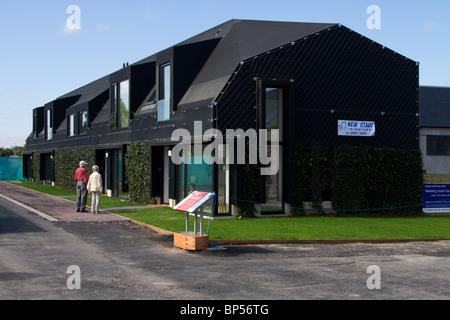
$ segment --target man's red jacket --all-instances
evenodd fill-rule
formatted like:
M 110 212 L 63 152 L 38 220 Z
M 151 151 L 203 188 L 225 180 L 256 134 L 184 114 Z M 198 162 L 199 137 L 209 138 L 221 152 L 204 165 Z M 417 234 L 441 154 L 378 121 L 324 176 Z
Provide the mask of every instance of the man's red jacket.
M 88 182 L 88 178 L 87 171 L 84 167 L 80 167 L 76 170 L 75 175 L 75 182 L 82 180 L 87 184 Z

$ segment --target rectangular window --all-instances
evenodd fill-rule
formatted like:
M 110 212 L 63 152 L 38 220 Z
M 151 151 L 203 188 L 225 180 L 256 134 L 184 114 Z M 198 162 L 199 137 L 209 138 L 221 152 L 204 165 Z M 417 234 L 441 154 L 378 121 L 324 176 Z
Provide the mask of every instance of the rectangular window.
M 219 151 L 223 156 L 222 164 L 217 164 L 218 188 L 217 206 L 219 214 L 230 214 L 230 166 L 231 160 L 230 149 L 230 145 L 223 144 L 219 145 L 220 151 Z
M 431 136 L 427 136 L 427 155 L 442 155 L 446 156 L 450 155 L 450 136 L 433 136 L 429 135 Z
M 37 138 L 39 133 L 37 132 L 38 122 L 37 111 L 34 111 L 33 114 L 33 138 L 35 139 Z
M 168 63 L 160 66 L 159 77 L 159 89 L 158 112 L 158 121 L 170 121 L 171 92 L 171 70 L 170 63 Z
M 269 87 L 265 87 L 265 99 L 263 103 L 263 124 L 267 130 L 267 140 L 268 138 L 267 150 L 270 155 L 271 151 L 271 146 L 270 142 L 271 136 L 271 130 L 275 129 L 279 129 L 279 146 L 278 155 L 279 169 L 276 174 L 269 176 L 264 176 L 264 183 L 263 187 L 264 191 L 265 203 L 261 205 L 261 214 L 268 213 L 284 212 L 283 193 L 283 164 L 283 123 L 284 95 L 285 90 L 283 88 Z
M 271 135 L 270 133 L 272 129 L 279 129 L 279 138 L 281 142 L 282 140 L 283 124 L 282 120 L 283 116 L 283 88 L 266 88 L 266 97 L 265 106 L 266 104 L 265 113 L 265 127 L 268 131 L 268 140 L 270 140 Z
M 130 112 L 129 79 L 121 82 L 115 83 L 112 85 L 111 98 L 111 110 L 110 125 L 112 129 L 116 129 L 125 128 L 129 127 Z
M 88 112 L 86 111 L 80 111 L 78 115 L 78 126 L 79 134 L 82 135 L 87 133 L 88 123 Z
M 129 97 L 129 80 L 127 80 L 119 83 L 119 90 L 120 94 L 119 99 L 118 113 L 119 117 L 118 121 L 119 125 L 119 128 L 124 128 L 129 127 L 129 112 L 130 108 Z
M 68 117 L 68 136 L 71 137 L 75 135 L 75 114 L 70 114 Z
M 212 192 L 213 187 L 212 183 L 212 165 L 207 163 L 212 163 L 211 155 L 202 156 L 206 145 L 202 145 L 202 155 L 194 155 L 194 147 L 193 145 L 187 154 L 180 154 L 185 161 L 178 166 L 178 173 L 179 177 L 178 186 L 179 197 L 180 201 L 192 192 L 195 191 L 203 191 Z M 210 202 L 205 207 L 206 212 L 209 212 L 210 208 Z
M 46 140 L 52 140 L 53 135 L 52 110 L 53 109 L 48 109 L 46 113 Z
M 276 212 L 284 212 L 283 203 L 283 198 L 282 191 L 283 193 L 282 183 L 283 185 L 282 176 L 283 178 L 282 169 L 282 162 L 283 150 L 280 144 L 278 157 L 279 165 L 279 169 L 277 173 L 273 175 L 268 176 L 264 176 L 265 182 L 265 197 L 266 203 L 261 205 L 261 213 L 263 214 L 267 212 L 271 213 Z M 271 147 L 272 146 L 268 145 L 268 153 L 272 152 L 271 151 Z
M 145 101 L 144 105 L 141 110 L 142 111 L 154 111 L 156 106 L 156 86 L 154 86 L 147 97 Z
M 126 168 L 124 166 L 125 156 L 122 149 L 114 149 L 110 151 L 109 157 L 111 158 L 110 166 L 111 164 L 110 172 L 111 186 L 112 196 L 121 198 L 125 199 L 128 198 L 128 193 L 126 190 L 125 172 Z

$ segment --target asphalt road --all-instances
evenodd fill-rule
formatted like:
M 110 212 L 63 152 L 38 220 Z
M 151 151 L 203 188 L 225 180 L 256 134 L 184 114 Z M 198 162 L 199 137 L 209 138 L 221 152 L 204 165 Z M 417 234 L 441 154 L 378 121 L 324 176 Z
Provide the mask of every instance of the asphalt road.
M 188 252 L 173 246 L 173 237 L 161 236 L 143 227 L 139 227 L 128 221 L 110 222 L 49 222 L 0 198 L 0 300 L 95 300 L 99 299 L 128 300 L 142 299 L 149 300 L 195 300 L 199 301 L 252 300 L 354 300 L 420 299 L 445 300 L 450 298 L 450 241 L 377 244 L 251 245 L 222 247 L 215 250 L 208 249 L 198 252 Z M 67 270 L 74 265 L 79 271 Z M 378 266 L 377 271 L 370 266 Z

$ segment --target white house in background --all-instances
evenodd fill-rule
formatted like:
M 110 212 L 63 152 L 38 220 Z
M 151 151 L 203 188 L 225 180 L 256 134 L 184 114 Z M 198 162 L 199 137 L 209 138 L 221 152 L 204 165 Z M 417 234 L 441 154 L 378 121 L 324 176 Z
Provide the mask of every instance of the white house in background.
M 420 147 L 422 152 L 423 158 L 424 169 L 427 176 L 432 175 L 449 175 L 450 179 L 450 87 L 420 86 Z M 445 182 L 450 184 L 450 181 Z M 446 181 L 439 181 L 441 183 Z

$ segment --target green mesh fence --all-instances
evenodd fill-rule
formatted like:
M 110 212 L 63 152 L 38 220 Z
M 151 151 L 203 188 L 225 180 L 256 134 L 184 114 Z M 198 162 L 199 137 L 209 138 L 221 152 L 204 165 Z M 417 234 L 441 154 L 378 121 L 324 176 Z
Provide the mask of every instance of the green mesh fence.
M 23 159 L 21 158 L 12 158 L 0 157 L 0 180 L 18 180 L 23 181 L 25 180 L 23 176 Z

